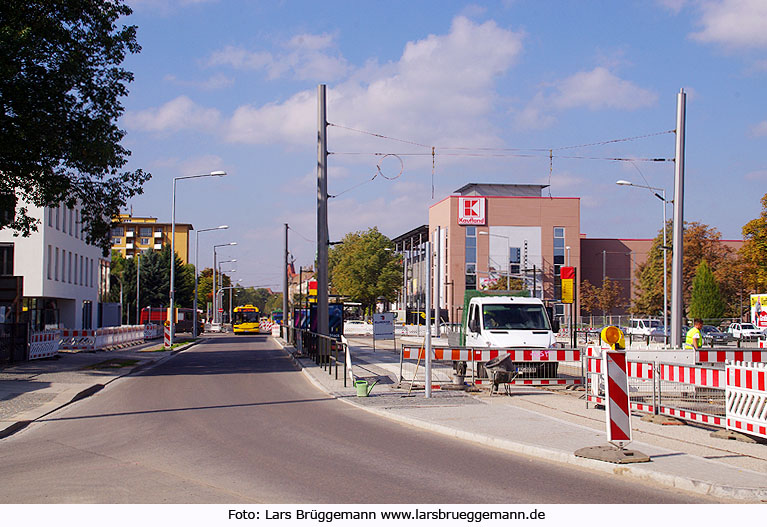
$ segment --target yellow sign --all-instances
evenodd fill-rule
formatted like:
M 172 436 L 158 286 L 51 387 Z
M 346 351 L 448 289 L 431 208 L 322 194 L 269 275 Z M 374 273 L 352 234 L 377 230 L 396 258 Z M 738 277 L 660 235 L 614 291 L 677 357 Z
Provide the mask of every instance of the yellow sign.
M 561 299 L 562 303 L 572 304 L 574 301 L 574 279 L 563 279 L 561 282 L 562 287 L 561 294 Z

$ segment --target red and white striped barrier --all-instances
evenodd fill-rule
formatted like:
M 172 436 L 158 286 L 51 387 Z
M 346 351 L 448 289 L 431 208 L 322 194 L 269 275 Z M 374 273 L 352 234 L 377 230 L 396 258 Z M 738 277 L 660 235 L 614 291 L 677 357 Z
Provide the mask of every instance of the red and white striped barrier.
M 518 385 L 548 386 L 557 385 L 583 385 L 583 380 L 579 378 L 550 378 L 548 379 L 515 379 L 503 384 Z M 475 384 L 480 385 L 487 383 L 492 385 L 492 381 L 474 380 Z
M 93 351 L 96 349 L 96 339 L 95 330 L 73 330 L 63 329 L 61 332 L 61 339 L 59 349 Z
M 163 340 L 164 347 L 166 347 L 167 348 L 171 346 L 171 330 L 169 325 L 164 325 Z
M 163 334 L 163 330 L 161 325 L 157 324 L 146 324 L 144 327 L 144 340 L 149 340 L 153 339 L 162 338 Z
M 46 358 L 54 356 L 58 351 L 61 338 L 61 330 L 46 330 L 39 332 L 33 332 L 30 336 L 30 341 L 29 360 Z
M 699 350 L 697 353 L 697 362 L 707 362 L 714 363 L 719 362 L 723 363 L 727 361 L 752 362 L 767 362 L 767 351 L 745 350 Z
M 693 385 L 701 387 L 718 388 L 725 389 L 725 372 L 721 370 L 717 369 L 701 367 L 694 367 L 675 365 L 661 364 L 659 367 L 659 376 L 661 380 Z
M 273 325 L 272 321 L 268 321 L 261 322 L 259 328 L 260 332 L 271 333 Z
M 621 352 L 606 352 L 606 395 L 607 401 L 606 410 L 607 439 L 611 442 L 631 442 L 630 408 L 628 390 L 628 376 L 626 354 Z
M 581 352 L 577 349 L 563 349 L 559 348 L 545 349 L 501 349 L 467 348 L 432 348 L 433 359 L 438 360 L 471 361 L 486 362 L 508 353 L 512 362 L 558 362 L 571 361 L 576 362 L 581 360 Z M 416 359 L 425 357 L 425 349 L 405 346 L 403 352 L 403 359 Z
M 767 438 L 767 365 L 747 362 L 728 362 L 726 366 L 727 381 L 726 394 L 726 425 L 728 429 Z

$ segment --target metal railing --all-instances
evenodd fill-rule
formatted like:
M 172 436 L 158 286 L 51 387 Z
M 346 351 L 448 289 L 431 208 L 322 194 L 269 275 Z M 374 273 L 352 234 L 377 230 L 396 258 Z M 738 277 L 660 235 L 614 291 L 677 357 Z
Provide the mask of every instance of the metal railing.
M 284 339 L 299 352 L 313 360 L 319 366 L 338 381 L 340 372 L 343 377 L 344 387 L 347 387 L 347 345 L 331 337 L 315 333 L 308 330 L 281 325 L 281 333 Z M 342 372 L 338 371 L 341 364 Z

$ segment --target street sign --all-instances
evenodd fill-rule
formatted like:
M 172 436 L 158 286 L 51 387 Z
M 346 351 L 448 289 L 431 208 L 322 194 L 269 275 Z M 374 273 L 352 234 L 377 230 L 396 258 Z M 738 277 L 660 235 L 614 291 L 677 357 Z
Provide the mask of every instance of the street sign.
M 395 314 L 390 312 L 388 313 L 377 313 L 373 315 L 373 321 L 374 339 L 381 340 L 394 340 L 394 322 Z
M 221 313 L 223 313 L 224 309 L 223 311 L 223 308 L 218 308 L 218 312 Z
M 561 275 L 561 299 L 562 303 L 570 304 L 574 303 L 575 275 L 575 267 L 566 267 L 562 266 L 560 271 Z

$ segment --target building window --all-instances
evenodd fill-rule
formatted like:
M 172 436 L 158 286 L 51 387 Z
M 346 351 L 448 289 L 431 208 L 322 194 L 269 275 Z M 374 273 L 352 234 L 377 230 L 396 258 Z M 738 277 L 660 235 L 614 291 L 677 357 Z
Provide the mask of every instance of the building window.
M 13 275 L 14 244 L 10 243 L 0 243 L 0 275 Z
M 51 227 L 53 226 L 53 221 L 54 211 L 53 207 L 48 207 L 48 226 Z
M 521 272 L 521 249 L 518 247 L 510 247 L 509 262 L 509 271 L 511 276 L 519 275 Z
M 75 254 L 74 257 L 74 284 L 78 286 L 78 255 Z
M 47 257 L 47 279 L 50 280 L 52 279 L 52 246 L 48 244 Z
M 55 257 L 54 276 L 54 280 L 58 281 L 59 271 L 59 247 L 55 248 Z
M 72 253 L 71 250 L 68 254 L 68 283 L 72 283 Z
M 139 236 L 146 237 L 151 237 L 152 235 L 152 227 L 140 227 L 139 230 Z
M 120 237 L 124 236 L 124 228 L 121 226 L 117 227 L 113 227 L 111 230 L 111 235 L 116 237 Z
M 118 237 L 116 237 L 112 239 L 112 245 L 121 245 L 122 243 L 122 238 Z
M 554 274 L 554 298 L 558 300 L 561 299 L 561 282 L 559 278 L 561 274 L 561 267 L 565 265 L 565 231 L 564 227 L 554 227 L 554 260 L 553 264 Z
M 477 263 L 477 248 L 476 227 L 468 226 L 465 229 L 465 276 L 466 290 L 472 290 L 477 288 L 476 261 Z
M 84 273 L 84 268 L 83 270 L 84 264 L 84 258 L 81 254 L 80 259 L 80 279 L 79 281 L 80 285 L 84 285 L 83 275 Z
M 55 222 L 55 228 L 60 231 L 60 213 L 61 207 L 60 205 L 56 207 Z
M 76 238 L 79 238 L 79 234 L 80 228 L 79 229 L 80 221 L 80 213 L 79 209 L 75 209 L 75 227 L 74 234 Z
M 149 238 L 140 238 L 140 244 L 143 245 L 149 245 L 151 239 Z
M 61 280 L 62 282 L 66 282 L 66 269 L 67 255 L 67 251 L 63 249 L 62 248 L 61 270 Z

